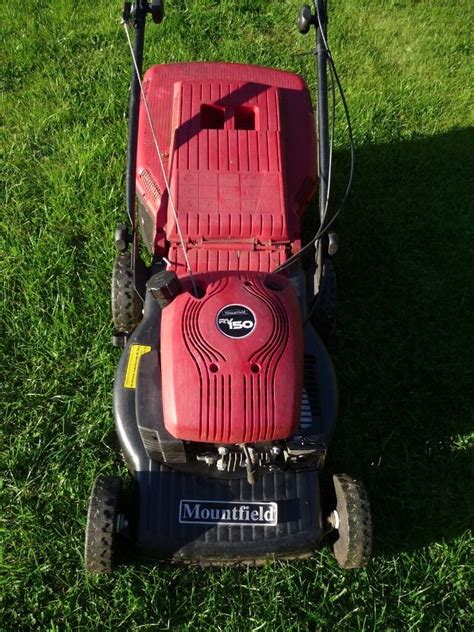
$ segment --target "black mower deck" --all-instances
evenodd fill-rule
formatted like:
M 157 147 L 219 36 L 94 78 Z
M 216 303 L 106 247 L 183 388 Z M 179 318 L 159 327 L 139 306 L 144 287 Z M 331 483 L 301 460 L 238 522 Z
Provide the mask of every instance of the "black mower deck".
M 137 555 L 144 558 L 151 557 L 198 563 L 252 562 L 277 557 L 300 557 L 309 556 L 321 540 L 322 534 L 318 471 L 277 471 L 260 476 L 255 486 L 249 486 L 245 479 L 217 479 L 173 471 L 163 465 L 155 472 L 136 472 L 137 522 L 132 532 Z

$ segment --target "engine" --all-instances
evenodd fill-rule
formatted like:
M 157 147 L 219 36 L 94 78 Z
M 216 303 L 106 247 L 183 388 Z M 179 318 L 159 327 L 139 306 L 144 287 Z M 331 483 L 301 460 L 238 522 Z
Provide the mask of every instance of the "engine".
M 270 443 L 291 437 L 299 425 L 301 411 L 303 350 L 301 315 L 296 294 L 290 282 L 283 276 L 249 272 L 227 273 L 195 276 L 195 285 L 180 293 L 163 311 L 161 327 L 161 368 L 164 426 L 172 436 L 183 441 L 220 445 L 224 454 L 226 445 Z

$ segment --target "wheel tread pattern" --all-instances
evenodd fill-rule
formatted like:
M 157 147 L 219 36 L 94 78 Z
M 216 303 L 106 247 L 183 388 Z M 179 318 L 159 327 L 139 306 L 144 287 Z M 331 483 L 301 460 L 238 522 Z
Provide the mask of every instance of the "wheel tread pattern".
M 112 314 L 114 326 L 117 332 L 128 334 L 134 330 L 140 321 L 142 316 L 142 302 L 136 292 L 134 286 L 134 279 L 130 252 L 124 252 L 117 255 L 114 264 L 112 276 L 112 290 L 111 294 Z
M 115 526 L 117 517 L 118 505 L 121 489 L 121 480 L 117 477 L 99 476 L 96 480 L 91 493 L 87 520 L 85 544 L 85 564 L 86 570 L 92 573 L 106 573 L 111 571 L 113 567 Z
M 340 521 L 339 530 L 339 537 L 334 544 L 334 553 L 340 567 L 348 569 L 365 567 L 370 560 L 372 548 L 372 523 L 368 496 L 364 486 L 361 482 L 345 474 L 337 474 L 333 478 L 337 501 L 337 509 Z

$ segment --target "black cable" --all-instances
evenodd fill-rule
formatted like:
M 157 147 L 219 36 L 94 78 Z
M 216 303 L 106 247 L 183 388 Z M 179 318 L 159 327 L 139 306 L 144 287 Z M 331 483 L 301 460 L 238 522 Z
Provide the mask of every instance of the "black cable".
M 335 83 L 334 74 L 331 65 L 329 67 L 330 71 L 331 89 L 331 136 L 330 141 L 329 164 L 328 174 L 329 176 L 328 187 L 327 191 L 325 207 L 322 219 L 320 223 L 323 223 L 327 214 L 329 202 L 332 174 L 333 153 L 334 145 L 335 129 L 336 107 L 336 102 Z
M 279 272 L 288 268 L 316 243 L 333 224 L 345 206 L 351 191 L 355 167 L 355 145 L 349 111 L 344 91 L 342 87 L 333 57 L 322 28 L 321 15 L 320 17 L 318 2 L 314 1 L 318 23 L 318 27 L 323 36 L 324 45 L 331 73 L 332 80 L 335 80 L 341 99 L 347 124 L 350 146 L 351 162 L 349 176 L 344 195 L 336 211 L 326 225 L 324 225 L 324 220 L 327 214 L 327 204 L 321 224 L 315 236 L 296 253 L 280 266 L 276 268 L 274 272 Z

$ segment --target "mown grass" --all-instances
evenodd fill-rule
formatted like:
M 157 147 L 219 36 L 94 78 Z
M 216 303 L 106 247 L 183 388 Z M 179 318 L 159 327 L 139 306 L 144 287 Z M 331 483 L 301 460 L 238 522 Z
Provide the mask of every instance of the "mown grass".
M 82 570 L 83 535 L 89 490 L 97 473 L 125 473 L 115 441 L 111 411 L 112 378 L 119 355 L 110 346 L 109 283 L 114 225 L 124 218 L 123 178 L 125 161 L 127 98 L 130 62 L 119 20 L 120 2 L 33 1 L 2 6 L 4 199 L 0 237 L 2 293 L 1 378 L 2 539 L 1 628 L 7 630 L 179 629 L 250 630 L 468 630 L 472 625 L 469 596 L 472 508 L 472 329 L 473 298 L 472 157 L 474 152 L 470 28 L 474 15 L 470 1 L 346 0 L 331 3 L 330 38 L 351 109 L 358 152 L 357 177 L 351 202 L 339 224 L 341 251 L 337 261 L 339 288 L 338 343 L 333 355 L 340 382 L 341 412 L 328 469 L 348 471 L 363 478 L 370 492 L 375 525 L 375 558 L 366 570 L 342 572 L 326 550 L 309 562 L 280 564 L 259 569 L 120 568 L 112 577 L 88 577 Z M 146 62 L 204 59 L 266 64 L 303 73 L 314 87 L 311 41 L 298 36 L 293 22 L 300 2 L 208 0 L 168 1 L 166 23 L 148 29 Z M 336 189 L 341 190 L 348 157 L 342 120 L 336 138 Z

